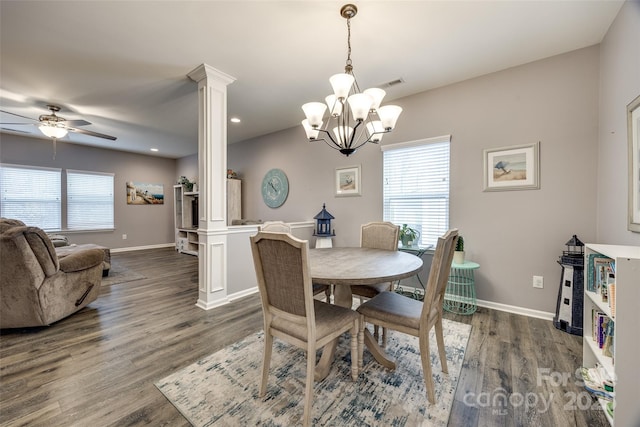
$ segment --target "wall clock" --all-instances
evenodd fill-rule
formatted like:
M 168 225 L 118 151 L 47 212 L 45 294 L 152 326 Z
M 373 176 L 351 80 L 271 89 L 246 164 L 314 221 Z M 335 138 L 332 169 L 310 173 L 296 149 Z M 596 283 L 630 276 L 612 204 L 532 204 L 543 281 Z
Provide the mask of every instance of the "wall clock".
M 281 169 L 270 169 L 265 175 L 262 182 L 262 196 L 265 204 L 273 209 L 279 207 L 284 203 L 288 196 L 289 188 L 288 180 L 286 175 Z

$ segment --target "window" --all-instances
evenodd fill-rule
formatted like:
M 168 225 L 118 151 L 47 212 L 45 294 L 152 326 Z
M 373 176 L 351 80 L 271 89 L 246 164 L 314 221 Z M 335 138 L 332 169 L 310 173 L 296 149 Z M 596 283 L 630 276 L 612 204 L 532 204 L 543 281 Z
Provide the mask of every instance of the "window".
M 61 169 L 28 167 L 16 165 L 2 164 L 0 168 L 0 212 L 2 217 L 18 219 L 30 226 L 35 226 L 48 231 L 61 230 Z
M 449 227 L 449 175 L 450 153 L 450 135 L 416 141 L 383 146 L 383 219 L 398 225 L 406 224 L 420 231 L 420 245 L 436 245 L 438 237 L 442 236 Z
M 68 230 L 114 229 L 114 174 L 68 170 L 66 174 L 67 184 L 67 226 Z

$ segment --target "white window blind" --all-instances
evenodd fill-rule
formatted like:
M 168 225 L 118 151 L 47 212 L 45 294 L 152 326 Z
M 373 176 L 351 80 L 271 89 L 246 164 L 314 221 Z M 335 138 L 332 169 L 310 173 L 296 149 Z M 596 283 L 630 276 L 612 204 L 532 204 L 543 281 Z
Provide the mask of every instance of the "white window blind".
M 30 226 L 35 226 L 48 231 L 61 230 L 61 169 L 43 168 L 5 164 L 1 164 L 0 169 L 0 212 L 2 217 L 20 220 Z
M 437 239 L 445 233 L 449 227 L 449 176 L 450 154 L 450 135 L 410 142 L 383 146 L 383 215 L 385 220 L 401 226 L 405 224 L 420 231 L 420 245 L 437 245 Z
M 66 174 L 67 182 L 67 229 L 72 230 L 101 229 L 114 229 L 114 174 L 68 170 Z

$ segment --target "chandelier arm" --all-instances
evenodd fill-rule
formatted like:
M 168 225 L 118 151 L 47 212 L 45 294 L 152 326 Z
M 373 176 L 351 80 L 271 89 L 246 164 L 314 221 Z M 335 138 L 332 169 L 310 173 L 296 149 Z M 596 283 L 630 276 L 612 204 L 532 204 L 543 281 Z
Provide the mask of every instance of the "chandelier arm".
M 344 148 L 339 144 L 337 143 L 331 135 L 329 131 L 324 129 L 318 129 L 319 132 L 323 132 L 329 139 L 331 143 L 331 144 L 324 138 L 320 138 L 319 139 L 324 141 L 328 145 L 337 150 Z M 333 144 L 334 146 L 330 145 Z

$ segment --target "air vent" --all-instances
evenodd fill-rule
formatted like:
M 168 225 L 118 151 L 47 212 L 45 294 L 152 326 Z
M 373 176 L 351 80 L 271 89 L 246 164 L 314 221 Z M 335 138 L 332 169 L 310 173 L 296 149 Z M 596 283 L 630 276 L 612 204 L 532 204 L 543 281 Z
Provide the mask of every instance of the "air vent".
M 383 88 L 387 88 L 401 84 L 405 82 L 403 78 L 399 78 L 385 83 L 380 84 L 378 87 Z

